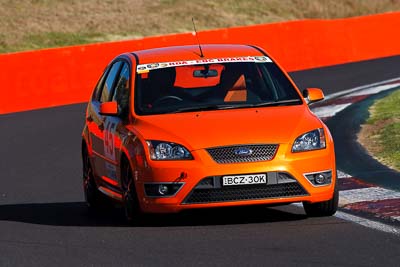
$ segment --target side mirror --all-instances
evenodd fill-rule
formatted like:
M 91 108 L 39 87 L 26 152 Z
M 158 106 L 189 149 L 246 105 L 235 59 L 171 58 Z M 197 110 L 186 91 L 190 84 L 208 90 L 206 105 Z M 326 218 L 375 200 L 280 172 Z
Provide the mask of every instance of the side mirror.
M 317 102 L 324 99 L 324 94 L 322 90 L 318 88 L 308 88 L 303 91 L 303 97 L 306 98 L 307 103 L 310 104 L 316 102 Z
M 113 101 L 114 102 L 107 102 L 101 103 L 100 108 L 100 112 L 98 112 L 102 115 L 113 116 L 117 116 L 118 114 L 118 106 L 117 102 Z

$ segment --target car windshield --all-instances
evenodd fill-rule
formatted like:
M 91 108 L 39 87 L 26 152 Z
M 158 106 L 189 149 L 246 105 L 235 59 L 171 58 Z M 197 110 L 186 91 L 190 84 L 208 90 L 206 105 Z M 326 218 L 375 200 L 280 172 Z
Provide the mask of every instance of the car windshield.
M 205 60 L 200 64 L 198 60 L 193 63 L 188 61 L 178 62 L 159 63 L 139 65 L 137 69 L 137 81 L 135 93 L 135 112 L 139 115 L 146 115 L 210 110 L 246 108 L 265 106 L 299 105 L 303 103 L 302 99 L 292 84 L 280 69 L 267 57 L 248 57 L 231 62 L 227 60 Z

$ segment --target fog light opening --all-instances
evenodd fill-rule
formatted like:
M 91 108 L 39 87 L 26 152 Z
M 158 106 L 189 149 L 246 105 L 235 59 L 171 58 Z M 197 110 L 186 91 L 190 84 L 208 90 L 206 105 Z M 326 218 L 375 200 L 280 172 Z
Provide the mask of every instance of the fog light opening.
M 169 197 L 173 196 L 180 190 L 184 183 L 180 182 L 176 183 L 148 183 L 144 185 L 145 192 L 146 196 L 151 197 Z
M 311 183 L 315 186 L 323 186 L 331 184 L 332 180 L 332 171 L 328 170 L 329 171 L 325 171 L 313 173 L 304 174 L 304 175 L 308 180 Z
M 315 183 L 319 185 L 327 183 L 326 182 L 326 178 L 324 174 L 320 173 L 315 175 L 314 174 L 314 179 Z
M 168 186 L 164 184 L 160 184 L 158 188 L 158 193 L 163 196 L 168 194 L 169 190 Z

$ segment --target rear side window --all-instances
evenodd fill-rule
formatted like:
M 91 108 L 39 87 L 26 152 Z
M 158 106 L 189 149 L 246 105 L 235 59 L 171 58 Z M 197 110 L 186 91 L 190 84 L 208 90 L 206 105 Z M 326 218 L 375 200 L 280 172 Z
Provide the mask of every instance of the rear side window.
M 109 101 L 112 90 L 115 83 L 116 77 L 122 63 L 123 62 L 119 61 L 115 63 L 114 63 L 109 72 L 103 86 L 101 96 L 99 101 L 101 102 L 105 102 Z

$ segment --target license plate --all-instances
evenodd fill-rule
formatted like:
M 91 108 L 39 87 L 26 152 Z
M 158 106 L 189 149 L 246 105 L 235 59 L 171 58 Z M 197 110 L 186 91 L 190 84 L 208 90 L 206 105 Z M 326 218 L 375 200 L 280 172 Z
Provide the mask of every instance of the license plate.
M 242 185 L 261 184 L 266 184 L 267 182 L 267 178 L 266 174 L 252 174 L 250 175 L 243 175 L 227 176 L 223 176 L 223 186 Z

